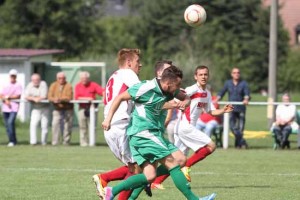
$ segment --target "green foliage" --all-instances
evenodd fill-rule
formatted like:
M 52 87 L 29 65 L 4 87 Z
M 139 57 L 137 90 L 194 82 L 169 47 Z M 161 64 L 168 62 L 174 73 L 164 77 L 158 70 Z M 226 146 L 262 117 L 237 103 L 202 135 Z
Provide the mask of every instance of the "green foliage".
M 141 79 L 149 79 L 153 77 L 153 64 L 160 59 L 172 59 L 175 64 L 183 69 L 185 75 L 184 86 L 194 83 L 191 75 L 196 65 L 204 64 L 210 66 L 212 85 L 217 90 L 222 87 L 225 80 L 229 78 L 231 67 L 238 66 L 242 72 L 242 77 L 248 81 L 251 89 L 254 92 L 267 87 L 269 44 L 269 9 L 262 7 L 261 0 L 251 0 L 243 1 L 221 0 L 216 1 L 206 0 L 154 0 L 150 1 L 130 0 L 125 1 L 130 7 L 130 15 L 125 17 L 103 16 L 102 12 L 107 0 L 46 0 L 42 1 L 38 0 L 24 1 L 19 0 L 15 1 L 5 1 L 0 7 L 0 43 L 2 48 L 58 48 L 67 50 L 63 58 L 70 60 L 101 60 L 108 58 L 109 66 L 117 66 L 113 58 L 120 48 L 142 48 L 142 57 L 143 69 L 140 75 Z M 281 21 L 279 19 L 278 46 L 278 54 L 279 86 L 280 90 L 290 89 L 294 90 L 298 88 L 288 86 L 288 82 L 299 86 L 297 78 L 294 82 L 284 80 L 284 75 L 295 73 L 290 66 L 295 61 L 291 58 L 285 63 L 288 52 L 288 34 L 283 28 Z M 207 22 L 199 28 L 191 28 L 184 22 L 183 15 L 185 8 L 192 3 L 203 5 L 207 12 Z M 282 69 L 289 66 L 287 71 Z
M 278 70 L 278 86 L 279 84 L 278 92 L 283 92 L 288 91 L 286 92 L 293 91 L 299 91 L 300 89 L 300 84 L 299 86 L 300 80 L 300 52 L 299 48 L 294 50 L 290 50 L 288 56 L 286 63 L 281 67 Z
M 2 27 L 0 33 L 0 43 L 2 47 L 7 48 L 55 48 L 67 50 L 65 56 L 69 57 L 78 55 L 92 44 L 96 33 L 101 36 L 102 31 L 96 29 L 93 24 L 95 19 L 100 16 L 101 12 L 99 10 L 95 9 L 97 4 L 101 4 L 101 0 L 94 0 L 88 1 L 80 0 L 76 1 L 70 0 L 41 0 L 24 1 L 18 0 L 16 1 L 6 1 L 0 8 L 0 26 Z

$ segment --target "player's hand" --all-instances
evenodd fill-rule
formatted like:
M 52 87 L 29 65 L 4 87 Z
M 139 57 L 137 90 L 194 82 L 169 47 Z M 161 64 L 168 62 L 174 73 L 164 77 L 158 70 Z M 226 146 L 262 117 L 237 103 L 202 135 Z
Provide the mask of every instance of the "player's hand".
M 228 104 L 223 107 L 223 111 L 226 113 L 232 112 L 234 108 L 233 105 L 229 104 Z
M 104 120 L 102 123 L 102 128 L 106 131 L 108 131 L 110 128 L 110 122 L 108 120 Z

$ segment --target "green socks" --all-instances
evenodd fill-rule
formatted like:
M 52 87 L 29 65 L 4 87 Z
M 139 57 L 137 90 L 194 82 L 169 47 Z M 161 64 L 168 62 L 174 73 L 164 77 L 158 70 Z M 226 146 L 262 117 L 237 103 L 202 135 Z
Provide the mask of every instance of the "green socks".
M 173 181 L 175 185 L 188 200 L 199 200 L 199 196 L 198 198 L 191 190 L 189 182 L 186 179 L 179 166 L 176 166 L 169 171 Z
M 112 192 L 114 196 L 115 196 L 121 192 L 121 191 L 125 190 L 129 190 L 137 188 L 144 185 L 148 184 L 148 182 L 145 175 L 143 174 L 136 174 L 138 175 L 131 176 L 117 185 L 112 188 Z

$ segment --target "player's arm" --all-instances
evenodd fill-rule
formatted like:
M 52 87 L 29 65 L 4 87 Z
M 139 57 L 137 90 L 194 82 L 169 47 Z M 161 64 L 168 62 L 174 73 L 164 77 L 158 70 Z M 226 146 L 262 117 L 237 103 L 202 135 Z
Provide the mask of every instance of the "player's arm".
M 190 105 L 191 101 L 189 95 L 188 97 L 187 93 L 184 92 L 180 90 L 180 92 L 174 97 L 179 100 L 181 100 L 177 103 L 179 104 L 178 107 L 181 110 L 185 110 L 185 108 L 186 108 Z
M 126 101 L 131 99 L 131 95 L 127 92 L 129 91 L 125 91 L 122 93 L 114 99 L 111 106 L 107 116 L 102 123 L 102 128 L 107 131 L 108 130 L 110 129 L 110 124 L 112 119 L 114 115 L 114 114 L 120 105 L 122 101 Z
M 234 105 L 228 104 L 223 107 L 224 108 L 209 111 L 210 114 L 214 116 L 223 115 L 221 114 L 232 112 L 234 107 L 232 106 Z

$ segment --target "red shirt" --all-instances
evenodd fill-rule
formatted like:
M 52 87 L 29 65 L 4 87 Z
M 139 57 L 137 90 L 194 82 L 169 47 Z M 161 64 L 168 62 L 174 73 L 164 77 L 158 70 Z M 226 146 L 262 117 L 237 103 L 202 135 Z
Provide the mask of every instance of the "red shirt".
M 97 94 L 102 97 L 104 89 L 98 84 L 94 82 L 90 82 L 86 85 L 84 85 L 80 82 L 81 83 L 76 84 L 75 89 L 75 100 L 77 100 L 81 97 L 89 97 L 95 100 Z M 80 108 L 85 108 L 89 107 L 89 104 L 85 103 L 81 103 L 79 104 Z
M 209 122 L 210 121 L 215 120 L 219 123 L 221 123 L 221 119 L 220 116 L 213 116 L 207 113 L 202 113 L 199 117 L 199 119 L 205 123 Z M 218 103 L 214 103 L 215 108 L 218 109 L 219 109 L 219 107 Z M 212 96 L 212 100 L 213 102 L 216 98 L 216 96 Z

